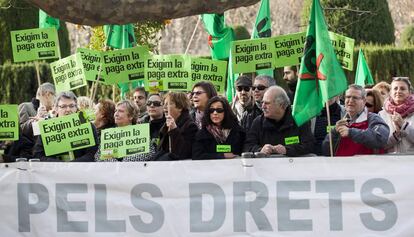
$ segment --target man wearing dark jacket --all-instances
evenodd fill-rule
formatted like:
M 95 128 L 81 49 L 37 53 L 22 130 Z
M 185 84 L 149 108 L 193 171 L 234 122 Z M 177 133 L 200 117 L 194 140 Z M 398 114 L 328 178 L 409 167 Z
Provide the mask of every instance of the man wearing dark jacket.
M 70 91 L 67 92 L 61 92 L 56 99 L 55 106 L 55 110 L 58 117 L 60 117 L 78 112 L 77 99 L 74 93 Z M 34 158 L 40 158 L 41 161 L 66 161 L 69 155 L 66 153 L 56 155 L 48 157 L 45 153 L 42 141 L 41 136 L 38 136 L 37 141 L 34 147 Z M 94 156 L 98 149 L 99 144 L 95 144 L 95 146 L 85 148 L 73 151 L 74 157 L 74 162 L 94 162 Z M 97 136 L 97 132 L 95 126 L 91 123 L 92 127 L 95 141 L 96 143 L 98 141 Z
M 291 114 L 290 101 L 285 91 L 280 86 L 272 86 L 265 92 L 263 99 L 263 115 L 255 119 L 252 126 L 248 132 L 246 141 L 244 147 L 244 151 L 255 152 L 261 152 L 267 155 L 278 154 L 289 156 L 300 156 L 308 154 L 312 152 L 314 141 L 314 139 L 308 123 L 298 127 L 295 123 Z

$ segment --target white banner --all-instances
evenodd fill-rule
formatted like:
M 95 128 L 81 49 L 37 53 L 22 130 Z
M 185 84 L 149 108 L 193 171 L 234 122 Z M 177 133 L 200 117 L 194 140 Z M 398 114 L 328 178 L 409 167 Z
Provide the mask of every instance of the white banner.
M 383 156 L 378 158 L 368 157 L 347 158 L 245 159 L 203 161 L 112 163 L 28 163 L 0 164 L 0 236 L 54 236 L 58 237 L 91 236 L 261 236 L 414 236 L 414 187 L 411 183 L 414 178 L 414 157 L 399 157 Z

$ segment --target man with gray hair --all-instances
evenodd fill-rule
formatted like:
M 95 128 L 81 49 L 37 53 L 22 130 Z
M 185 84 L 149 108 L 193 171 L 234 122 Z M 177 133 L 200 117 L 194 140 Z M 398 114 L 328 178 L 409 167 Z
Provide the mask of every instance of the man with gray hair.
M 255 118 L 263 114 L 261 105 L 263 98 L 264 94 L 270 86 L 274 86 L 276 84 L 274 79 L 272 77 L 265 75 L 258 75 L 254 80 L 253 87 L 252 85 L 253 97 L 254 101 L 253 108 L 250 110 L 245 112 L 242 117 L 241 121 L 241 125 L 245 130 L 247 133 L 250 128 Z
M 55 100 L 54 109 L 56 117 L 61 117 L 72 114 L 78 112 L 77 98 L 75 94 L 69 91 L 59 93 Z M 79 162 L 94 162 L 94 156 L 98 149 L 98 143 L 97 132 L 95 126 L 91 124 L 95 141 L 95 146 L 85 148 L 73 151 L 74 157 L 72 161 Z M 46 156 L 45 153 L 42 141 L 41 136 L 39 136 L 35 145 L 33 154 L 35 158 L 40 158 L 41 161 L 68 161 L 69 153 L 58 154 L 51 157 Z
M 334 129 L 331 129 L 334 148 L 334 156 L 351 156 L 359 154 L 373 154 L 384 153 L 383 149 L 387 143 L 390 130 L 388 126 L 380 116 L 374 113 L 369 113 L 365 106 L 366 100 L 366 92 L 364 88 L 354 84 L 349 86 L 345 94 L 345 109 L 346 113 L 345 117 L 337 122 Z M 329 134 L 327 134 L 322 144 L 322 150 L 324 155 L 330 155 L 329 140 Z
M 278 154 L 289 156 L 300 156 L 308 154 L 312 152 L 314 141 L 314 139 L 310 129 L 309 122 L 299 127 L 295 123 L 291 114 L 290 100 L 283 88 L 276 86 L 272 86 L 264 93 L 262 105 L 263 114 L 255 119 L 247 135 L 244 147 L 244 151 L 255 152 L 261 152 L 267 155 Z

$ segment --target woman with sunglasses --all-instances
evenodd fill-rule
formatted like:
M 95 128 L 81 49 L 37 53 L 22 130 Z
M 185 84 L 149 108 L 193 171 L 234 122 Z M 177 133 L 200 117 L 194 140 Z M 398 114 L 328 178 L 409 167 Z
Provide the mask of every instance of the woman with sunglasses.
M 193 159 L 199 160 L 200 159 L 210 159 L 229 158 L 233 158 L 241 154 L 245 137 L 245 133 L 242 127 L 238 124 L 238 120 L 232 111 L 228 101 L 222 97 L 217 96 L 210 99 L 208 102 L 203 120 L 202 128 L 196 135 L 195 141 L 193 145 Z
M 384 104 L 384 109 L 379 114 L 384 120 L 390 128 L 390 135 L 388 139 L 387 148 L 386 146 L 388 152 L 406 153 L 414 153 L 414 115 L 413 117 L 414 109 L 414 96 L 412 93 L 411 83 L 408 77 L 395 77 L 392 82 L 390 95 L 386 100 Z
M 366 106 L 369 112 L 378 114 L 382 109 L 383 103 L 383 98 L 380 93 L 379 91 L 372 89 L 366 89 L 367 93 L 366 98 L 366 102 L 365 106 Z
M 193 120 L 196 124 L 199 129 L 201 128 L 202 124 L 202 120 L 204 115 L 204 111 L 206 107 L 207 103 L 209 99 L 215 96 L 217 96 L 217 92 L 213 84 L 209 82 L 202 81 L 195 84 L 194 85 L 191 94 L 191 100 L 193 104 L 194 108 L 190 111 L 190 115 Z

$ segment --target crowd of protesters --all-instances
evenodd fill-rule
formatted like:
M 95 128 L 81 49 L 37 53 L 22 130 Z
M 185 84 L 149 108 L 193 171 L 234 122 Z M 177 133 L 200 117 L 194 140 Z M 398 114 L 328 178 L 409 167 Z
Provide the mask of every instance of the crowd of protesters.
M 323 109 L 320 114 L 301 126 L 297 126 L 292 115 L 292 103 L 295 93 L 298 73 L 295 67 L 284 67 L 284 78 L 288 85 L 287 91 L 276 85 L 273 77 L 261 75 L 251 79 L 248 75 L 239 76 L 235 83 L 236 95 L 231 105 L 225 97 L 219 96 L 213 84 L 206 82 L 195 83 L 190 93 L 176 92 L 148 94 L 142 87 L 132 92 L 130 100 L 126 99 L 115 103 L 111 100 L 105 99 L 99 100 L 96 105 L 86 97 L 78 97 L 72 92 L 55 93 L 54 85 L 47 83 L 41 85 L 32 101 L 19 104 L 19 114 L 20 132 L 18 141 L 1 143 L 4 150 L 3 161 L 12 162 L 21 157 L 51 161 L 100 162 L 151 161 L 219 159 L 246 157 L 346 156 L 393 153 L 410 153 L 414 151 L 414 98 L 410 81 L 408 77 L 395 77 L 390 84 L 383 82 L 365 88 L 358 85 L 350 85 L 344 94 L 333 98 L 328 102 L 329 110 Z M 38 121 L 67 115 L 89 109 L 95 110 L 95 119 L 91 122 L 96 145 L 68 153 L 46 156 L 40 134 L 36 128 Z M 149 122 L 149 153 L 130 155 L 120 158 L 107 158 L 102 155 L 99 146 L 102 129 L 121 127 Z

